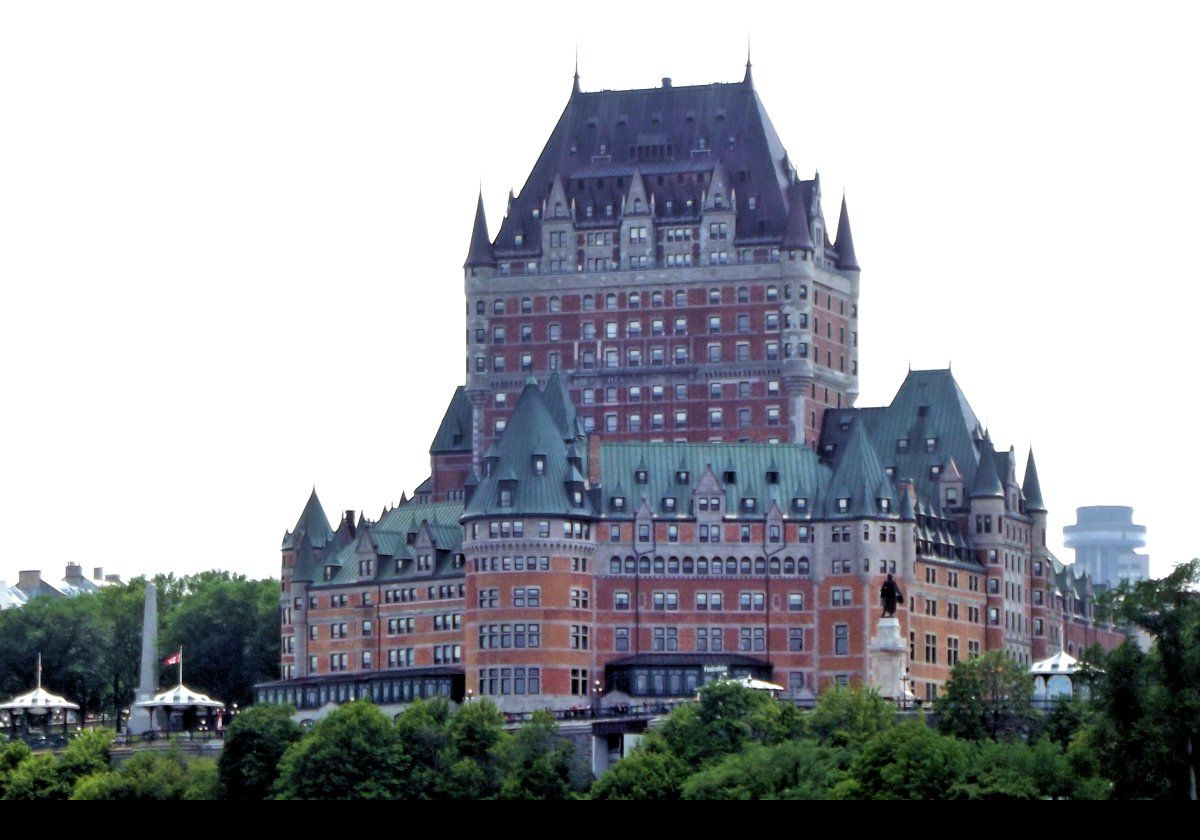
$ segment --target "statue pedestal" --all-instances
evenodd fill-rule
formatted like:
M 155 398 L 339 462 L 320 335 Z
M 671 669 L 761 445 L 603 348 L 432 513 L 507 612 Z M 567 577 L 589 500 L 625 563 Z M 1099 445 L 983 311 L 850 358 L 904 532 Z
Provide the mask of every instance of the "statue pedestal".
M 894 700 L 905 700 L 905 687 L 903 679 L 906 673 L 908 646 L 901 634 L 899 618 L 893 617 L 886 617 L 879 620 L 876 634 L 870 641 L 868 649 L 869 660 L 868 669 L 869 684 L 878 690 L 883 697 Z

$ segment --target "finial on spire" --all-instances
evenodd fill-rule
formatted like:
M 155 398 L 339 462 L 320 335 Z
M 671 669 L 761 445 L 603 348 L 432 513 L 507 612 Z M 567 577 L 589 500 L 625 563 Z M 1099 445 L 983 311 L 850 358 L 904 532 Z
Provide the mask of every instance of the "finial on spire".
M 579 59 L 578 43 L 576 43 L 575 50 L 575 61 L 572 93 L 580 93 Z
M 752 74 L 751 51 L 751 38 L 749 30 L 747 33 L 747 55 L 745 69 L 744 84 L 750 85 L 753 83 Z

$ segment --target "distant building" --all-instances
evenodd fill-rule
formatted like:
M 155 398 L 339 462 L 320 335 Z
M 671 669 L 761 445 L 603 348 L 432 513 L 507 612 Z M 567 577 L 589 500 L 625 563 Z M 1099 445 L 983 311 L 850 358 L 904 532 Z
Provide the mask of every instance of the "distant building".
M 1135 549 L 1146 546 L 1146 527 L 1132 523 L 1133 508 L 1124 506 L 1088 506 L 1077 508 L 1077 522 L 1064 528 L 1065 546 L 1075 551 L 1075 565 L 1096 583 L 1116 587 L 1122 580 L 1137 581 L 1149 579 L 1149 555 L 1137 553 Z
M 26 602 L 27 598 L 23 592 L 14 586 L 10 586 L 6 581 L 0 580 L 0 610 L 23 606 Z
M 104 575 L 102 567 L 95 567 L 91 579 L 84 575 L 82 567 L 74 563 L 67 563 L 63 578 L 56 580 L 45 580 L 40 570 L 20 570 L 17 584 L 13 587 L 25 601 L 41 596 L 56 598 L 69 597 L 96 591 L 104 586 L 122 583 L 117 575 Z M 4 601 L 3 587 L 0 587 L 0 601 Z M 6 606 L 20 606 L 15 603 L 6 603 Z

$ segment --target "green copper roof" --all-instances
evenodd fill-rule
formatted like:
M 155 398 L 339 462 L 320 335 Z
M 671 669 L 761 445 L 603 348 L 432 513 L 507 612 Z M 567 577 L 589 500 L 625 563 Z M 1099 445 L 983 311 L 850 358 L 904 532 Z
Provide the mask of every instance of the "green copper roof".
M 1002 458 L 996 453 L 990 441 L 984 441 L 981 450 L 980 458 L 976 470 L 975 480 L 970 494 L 972 498 L 1004 497 L 1004 489 L 997 471 L 1000 466 L 997 462 Z
M 882 513 L 878 500 L 885 499 L 889 501 L 889 512 L 897 513 L 897 500 L 895 491 L 883 468 L 878 455 L 867 436 L 866 425 L 861 419 L 853 422 L 850 438 L 838 459 L 824 499 L 824 513 L 831 517 L 855 517 L 874 516 Z M 839 505 L 843 499 L 850 499 L 846 510 L 840 510 Z
M 726 512 L 730 514 L 762 516 L 774 501 L 785 514 L 793 513 L 792 498 L 805 498 L 810 511 L 821 487 L 829 481 L 830 472 L 807 446 L 782 444 L 618 443 L 600 444 L 600 462 L 602 481 L 602 509 L 605 515 L 635 513 L 644 499 L 655 514 L 668 513 L 663 499 L 674 498 L 676 512 L 682 516 L 691 515 L 692 492 L 703 482 L 709 469 L 723 492 Z M 611 501 L 615 495 L 625 498 L 624 511 L 615 510 Z M 744 510 L 743 499 L 755 499 L 754 511 Z M 734 473 L 734 483 L 723 482 L 726 472 Z M 688 465 L 686 480 L 681 482 L 679 473 Z M 645 483 L 638 483 L 638 472 L 645 472 Z
M 542 394 L 543 400 L 547 409 L 560 429 L 563 440 L 575 440 L 579 435 L 576 411 L 564 382 L 556 370 L 549 376 Z
M 585 491 L 580 504 L 576 504 L 569 487 L 573 466 L 567 456 L 567 444 L 561 429 L 535 382 L 527 383 L 515 406 L 504 431 L 495 446 L 495 460 L 488 459 L 489 470 L 481 479 L 463 514 L 467 516 L 490 515 L 535 515 L 558 516 L 591 515 L 591 508 Z
M 1022 491 L 1026 501 L 1026 510 L 1030 512 L 1046 512 L 1032 448 L 1028 456 Z
M 473 411 L 463 386 L 459 386 L 455 391 L 429 450 L 431 454 L 438 454 L 456 452 L 471 452 L 472 446 Z
M 311 547 L 319 549 L 324 547 L 334 534 L 331 526 L 318 498 L 314 487 L 306 504 L 294 528 L 284 537 L 282 549 L 291 549 L 297 546 L 302 536 L 307 535 Z
M 861 421 L 883 465 L 894 467 L 895 480 L 913 479 L 920 499 L 935 501 L 939 498 L 937 479 L 931 470 L 936 466 L 943 471 L 953 458 L 962 474 L 965 488 L 972 487 L 978 458 L 976 444 L 982 430 L 979 422 L 949 369 L 910 371 L 890 404 L 885 407 L 834 410 L 826 412 L 818 451 L 825 457 L 837 461 L 849 440 L 853 423 Z

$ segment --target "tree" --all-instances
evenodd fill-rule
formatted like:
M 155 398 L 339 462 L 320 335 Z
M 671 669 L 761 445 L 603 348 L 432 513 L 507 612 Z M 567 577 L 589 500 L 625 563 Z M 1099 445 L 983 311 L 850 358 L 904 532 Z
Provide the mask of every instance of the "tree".
M 8 776 L 5 793 L 5 800 L 64 800 L 70 797 L 71 788 L 65 781 L 59 771 L 57 758 L 50 752 L 31 755 L 22 761 Z
M 277 583 L 268 580 L 250 581 L 243 576 L 209 572 L 179 581 L 168 581 L 165 585 L 168 591 L 163 600 L 169 605 L 162 622 L 160 653 L 184 647 L 184 663 L 188 683 L 204 690 L 227 703 L 249 704 L 253 699 L 254 683 L 277 677 L 279 617 Z M 174 681 L 173 666 L 166 679 Z
M 661 734 L 673 753 L 691 767 L 740 750 L 748 740 L 774 744 L 803 733 L 803 718 L 793 705 L 778 702 L 766 692 L 753 690 L 735 681 L 716 681 L 701 688 L 698 703 L 684 705 L 674 709 L 660 728 Z
M 683 785 L 690 772 L 690 767 L 673 754 L 665 742 L 655 733 L 646 737 L 638 748 L 611 767 L 593 784 L 588 798 L 600 800 L 624 800 L 671 801 L 680 799 Z
M 397 798 L 403 790 L 401 779 L 406 768 L 397 729 L 387 717 L 368 701 L 359 700 L 341 706 L 317 723 L 309 735 L 289 747 L 282 758 L 275 788 L 278 798 L 316 800 L 382 799 Z
M 219 776 L 226 798 L 232 800 L 262 800 L 270 797 L 279 772 L 279 764 L 288 747 L 302 738 L 303 730 L 291 719 L 294 709 L 289 706 L 263 704 L 250 707 L 234 718 L 226 733 L 219 763 Z
M 874 688 L 858 687 L 849 688 L 834 685 L 821 694 L 815 707 L 807 718 L 808 730 L 823 744 L 834 747 L 858 749 L 868 740 L 878 733 L 886 730 L 894 724 L 896 715 L 895 705 L 887 701 Z
M 682 798 L 691 800 L 706 799 L 743 800 L 774 799 L 795 799 L 800 800 L 827 799 L 834 788 L 844 777 L 846 767 L 840 762 L 841 752 L 824 746 L 811 739 L 788 741 L 774 745 L 750 744 L 740 753 L 727 756 L 718 763 L 690 776 L 682 786 Z
M 31 749 L 22 741 L 0 741 L 0 799 L 4 798 L 7 788 L 8 780 L 13 770 L 32 754 Z
M 549 712 L 537 711 L 500 750 L 505 768 L 505 774 L 500 793 L 502 799 L 543 800 L 561 800 L 569 797 L 571 788 L 573 745 L 559 736 L 557 722 Z
M 1032 719 L 1032 684 L 1024 669 L 1002 651 L 990 651 L 981 656 L 958 661 L 935 707 L 941 719 L 941 731 L 969 740 L 994 739 L 1002 735 L 1013 735 L 1027 727 Z
M 909 719 L 875 735 L 866 742 L 851 767 L 849 778 L 837 786 L 835 797 L 855 799 L 906 799 L 919 800 L 960 798 L 967 767 L 965 751 L 956 739 L 942 735 L 931 729 L 921 719 Z
M 451 714 L 451 706 L 445 698 L 438 697 L 427 700 L 418 700 L 409 705 L 397 718 L 395 728 L 400 750 L 400 764 L 403 770 L 397 794 L 399 798 L 424 799 L 437 797 L 443 788 L 443 762 L 446 758 L 449 741 L 448 727 Z M 469 784 L 469 780 L 459 779 L 455 784 Z M 459 772 L 466 772 L 470 768 L 462 767 Z
M 1153 649 L 1145 664 L 1148 691 L 1160 695 L 1145 700 L 1148 707 L 1158 707 L 1159 714 L 1155 719 L 1165 741 L 1165 753 L 1160 758 L 1159 769 L 1165 782 L 1164 797 L 1178 799 L 1197 799 L 1197 774 L 1200 769 L 1200 594 L 1195 590 L 1200 581 L 1200 557 L 1179 565 L 1164 579 L 1123 584 L 1101 608 L 1114 607 L 1117 616 L 1144 629 L 1154 637 Z
M 58 771 L 64 783 L 68 795 L 73 789 L 78 780 L 86 776 L 110 770 L 110 749 L 113 733 L 103 729 L 82 731 L 68 746 L 59 760 Z
M 166 752 L 150 751 L 137 752 L 113 770 L 93 774 L 82 778 L 76 784 L 71 799 L 79 800 L 155 801 L 183 799 L 188 786 L 187 766 L 177 748 L 173 747 Z
M 497 751 L 508 738 L 503 729 L 504 717 L 492 702 L 486 699 L 480 699 L 461 706 L 451 714 L 445 724 L 445 737 L 441 755 L 426 769 L 431 770 L 438 765 L 445 768 L 437 785 L 439 798 L 471 800 L 493 798 L 499 793 L 503 773 Z

